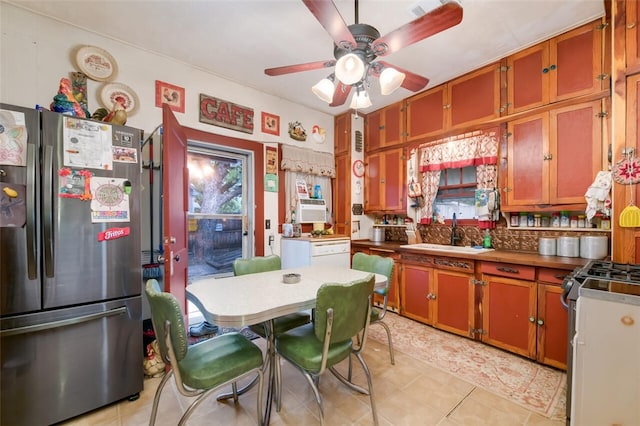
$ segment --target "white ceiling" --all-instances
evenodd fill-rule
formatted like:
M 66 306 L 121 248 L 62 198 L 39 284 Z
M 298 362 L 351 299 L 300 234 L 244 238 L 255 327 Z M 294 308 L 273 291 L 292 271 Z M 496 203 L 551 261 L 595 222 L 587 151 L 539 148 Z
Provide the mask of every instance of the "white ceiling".
M 329 68 L 274 77 L 265 76 L 264 69 L 333 58 L 333 41 L 300 0 L 139 0 L 135 1 L 59 0 L 26 1 L 18 0 L 11 3 L 147 50 L 171 57 L 230 80 L 314 109 L 334 115 L 348 110 L 349 99 L 342 107 L 330 107 L 311 93 L 311 86 L 330 73 Z M 461 24 L 385 57 L 385 61 L 429 78 L 428 89 L 529 46 L 604 15 L 604 0 L 461 0 L 464 15 Z M 418 0 L 359 0 L 359 22 L 374 26 L 384 35 L 417 17 L 410 12 Z M 364 111 L 374 110 L 410 96 L 414 93 L 401 88 L 389 96 L 381 96 L 376 78 L 369 91 L 373 106 Z M 334 0 L 347 25 L 355 23 L 354 0 Z M 422 4 L 434 3 L 439 0 L 419 0 Z

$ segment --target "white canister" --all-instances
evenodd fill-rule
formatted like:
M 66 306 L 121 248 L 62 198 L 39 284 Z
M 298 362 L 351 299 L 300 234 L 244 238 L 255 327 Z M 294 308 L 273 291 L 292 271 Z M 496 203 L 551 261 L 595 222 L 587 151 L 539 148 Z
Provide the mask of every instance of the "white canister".
M 565 257 L 580 257 L 580 241 L 579 237 L 570 237 L 564 236 L 562 237 L 558 237 L 557 242 L 557 255 Z
M 293 237 L 293 225 L 289 223 L 284 223 L 286 224 L 282 224 L 282 231 L 283 235 L 281 235 L 285 238 L 289 238 Z
M 580 257 L 587 259 L 602 259 L 608 256 L 608 236 L 580 236 Z
M 557 246 L 555 238 L 541 237 L 543 238 L 539 238 L 539 254 L 549 256 L 555 256 L 557 251 L 556 248 Z

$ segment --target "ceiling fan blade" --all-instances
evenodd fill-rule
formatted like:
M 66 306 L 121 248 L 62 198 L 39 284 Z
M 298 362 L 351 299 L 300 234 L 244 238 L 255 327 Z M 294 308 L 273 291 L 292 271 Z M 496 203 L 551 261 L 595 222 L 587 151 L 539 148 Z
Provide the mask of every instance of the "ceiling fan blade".
M 264 71 L 265 74 L 271 76 L 277 76 L 292 73 L 302 72 L 324 68 L 328 68 L 334 66 L 337 62 L 334 60 L 324 60 L 326 61 L 321 61 L 299 64 L 279 67 L 266 69 Z
M 355 48 L 357 44 L 347 25 L 335 5 L 333 1 L 327 0 L 302 0 L 306 6 L 329 34 L 332 38 L 337 46 L 349 50 Z
M 343 83 L 339 82 L 334 92 L 333 102 L 328 106 L 333 107 L 340 106 L 344 104 L 348 97 L 352 86 L 348 85 L 344 85 Z
M 460 23 L 462 19 L 463 13 L 462 7 L 454 0 L 453 0 L 436 9 L 402 26 L 379 38 L 372 43 L 372 50 L 378 56 L 383 56 L 392 53 L 456 25 Z
M 383 61 L 376 61 L 376 64 L 380 64 L 381 66 L 370 67 L 370 73 L 375 76 L 379 78 L 381 71 L 385 68 L 393 68 L 400 72 L 405 74 L 405 78 L 401 86 L 402 87 L 408 90 L 415 92 L 419 91 L 426 87 L 430 79 L 419 75 L 407 70 Z

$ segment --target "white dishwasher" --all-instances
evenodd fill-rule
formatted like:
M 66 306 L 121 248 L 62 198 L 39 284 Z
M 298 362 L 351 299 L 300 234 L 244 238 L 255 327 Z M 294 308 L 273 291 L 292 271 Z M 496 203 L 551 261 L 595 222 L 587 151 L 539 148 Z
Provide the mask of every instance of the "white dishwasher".
M 285 269 L 311 265 L 320 265 L 346 267 L 350 267 L 350 239 L 345 236 L 335 236 L 331 237 L 324 237 L 314 238 L 310 237 L 292 238 L 283 238 L 281 241 L 281 254 L 282 268 Z

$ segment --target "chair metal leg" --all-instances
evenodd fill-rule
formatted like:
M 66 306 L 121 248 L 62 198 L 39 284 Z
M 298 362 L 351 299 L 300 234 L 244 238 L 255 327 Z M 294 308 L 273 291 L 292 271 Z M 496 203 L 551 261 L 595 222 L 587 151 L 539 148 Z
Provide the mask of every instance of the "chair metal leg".
M 362 357 L 361 353 L 356 353 L 355 355 L 358 359 L 364 371 L 367 378 L 370 399 L 372 412 L 374 423 L 376 426 L 379 424 L 378 421 L 377 412 L 375 404 L 373 389 L 372 381 L 370 371 L 367 365 Z
M 323 404 L 320 393 L 318 388 L 319 376 L 313 376 L 305 371 L 301 370 L 305 378 L 311 387 L 316 399 L 319 409 L 319 414 L 321 425 L 324 425 L 324 421 Z
M 171 371 L 166 372 L 158 386 L 155 394 L 152 408 L 152 412 L 150 417 L 149 426 L 154 426 L 157 414 L 158 406 L 160 398 L 161 393 L 166 383 L 173 374 L 173 370 L 169 370 Z
M 377 320 L 377 321 L 371 323 L 371 325 L 378 324 L 382 326 L 385 330 L 388 338 L 388 343 L 390 355 L 391 363 L 393 365 L 395 365 L 394 354 L 392 339 L 390 328 L 388 326 L 384 321 Z

